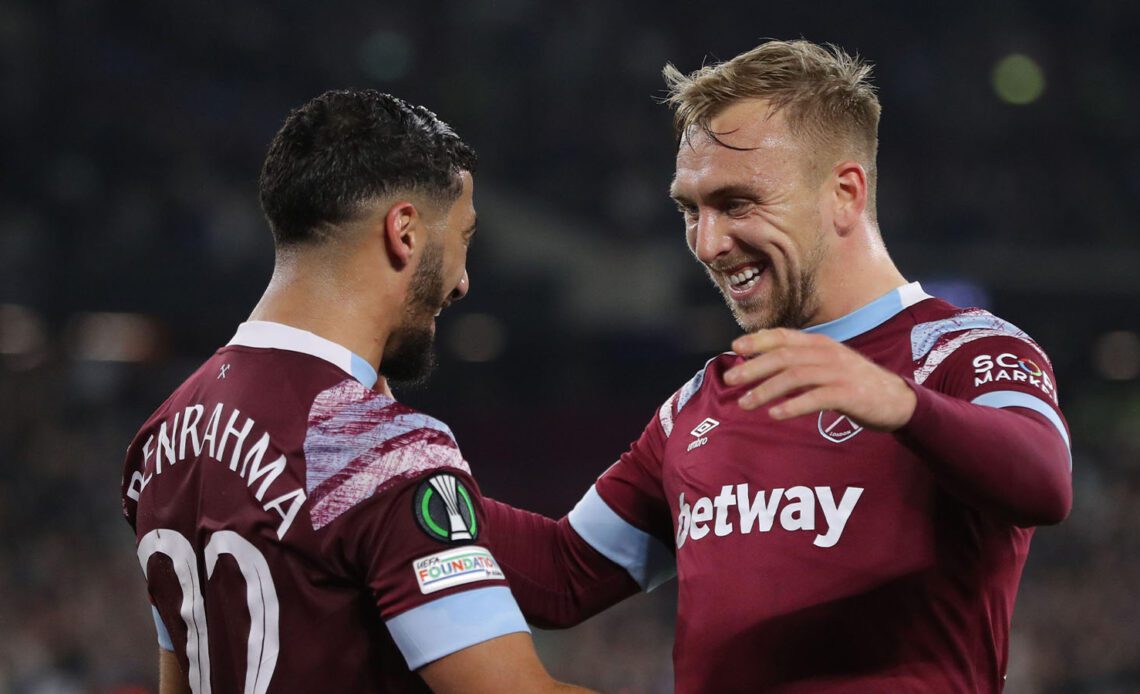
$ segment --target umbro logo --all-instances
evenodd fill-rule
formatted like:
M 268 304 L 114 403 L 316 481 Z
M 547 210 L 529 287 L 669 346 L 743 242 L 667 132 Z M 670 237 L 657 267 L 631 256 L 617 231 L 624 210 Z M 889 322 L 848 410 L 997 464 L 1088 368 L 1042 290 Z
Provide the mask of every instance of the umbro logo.
M 697 438 L 700 438 L 719 425 L 719 421 L 712 418 L 706 418 L 691 431 L 691 435 Z
M 707 434 L 721 423 L 713 418 L 706 418 L 689 433 L 696 439 L 688 445 L 687 452 L 690 452 L 696 448 L 705 445 L 708 441 Z

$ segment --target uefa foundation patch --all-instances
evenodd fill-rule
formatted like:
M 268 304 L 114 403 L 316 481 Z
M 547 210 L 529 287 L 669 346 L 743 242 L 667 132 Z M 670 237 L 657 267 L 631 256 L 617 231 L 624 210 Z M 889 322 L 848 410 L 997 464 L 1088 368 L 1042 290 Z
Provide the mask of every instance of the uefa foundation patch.
M 478 546 L 468 546 L 445 551 L 413 561 L 413 569 L 420 589 L 423 594 L 428 594 L 444 589 L 479 581 L 504 579 L 504 574 L 488 550 Z
M 420 484 L 414 499 L 413 513 L 421 529 L 430 537 L 438 541 L 450 543 L 473 541 L 478 537 L 478 529 L 474 507 L 470 493 L 461 481 L 454 475 L 442 473 L 431 476 Z

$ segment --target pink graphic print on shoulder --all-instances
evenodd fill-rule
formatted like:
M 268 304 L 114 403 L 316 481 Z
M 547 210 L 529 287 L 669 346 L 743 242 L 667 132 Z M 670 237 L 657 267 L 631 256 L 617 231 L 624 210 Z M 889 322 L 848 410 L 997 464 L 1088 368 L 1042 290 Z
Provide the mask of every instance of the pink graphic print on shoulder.
M 306 484 L 313 528 L 320 529 L 362 501 L 381 491 L 394 480 L 436 468 L 454 468 L 470 473 L 469 467 L 462 457 L 450 429 L 441 422 L 369 389 L 354 380 L 347 379 L 317 396 L 310 411 L 304 449 L 306 461 Z

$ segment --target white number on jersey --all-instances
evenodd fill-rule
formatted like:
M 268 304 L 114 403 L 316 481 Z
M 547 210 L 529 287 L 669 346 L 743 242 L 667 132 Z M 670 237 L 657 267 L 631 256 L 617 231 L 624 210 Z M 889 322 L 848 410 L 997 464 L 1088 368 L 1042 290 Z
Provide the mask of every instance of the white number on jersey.
M 266 694 L 275 668 L 279 650 L 279 606 L 276 591 L 266 560 L 256 547 L 233 531 L 224 530 L 214 533 L 204 549 L 207 580 L 212 577 L 220 554 L 229 554 L 234 558 L 245 580 L 247 605 L 251 622 L 247 645 L 247 662 L 244 694 Z M 208 635 L 203 594 L 193 547 L 184 536 L 173 530 L 160 528 L 148 532 L 139 543 L 137 553 L 145 577 L 150 557 L 157 552 L 169 556 L 182 591 L 180 614 L 187 627 L 186 651 L 189 665 L 189 683 L 193 694 L 211 694 Z

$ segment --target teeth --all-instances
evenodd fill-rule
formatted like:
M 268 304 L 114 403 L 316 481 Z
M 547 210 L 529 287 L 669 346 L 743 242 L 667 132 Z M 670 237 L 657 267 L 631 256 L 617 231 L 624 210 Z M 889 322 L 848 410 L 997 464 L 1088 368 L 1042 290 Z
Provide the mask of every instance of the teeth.
M 751 287 L 755 283 L 754 279 L 762 273 L 756 266 L 751 266 L 729 276 L 729 281 L 734 287 L 741 288 L 747 288 L 741 286 L 747 283 L 747 287 Z

